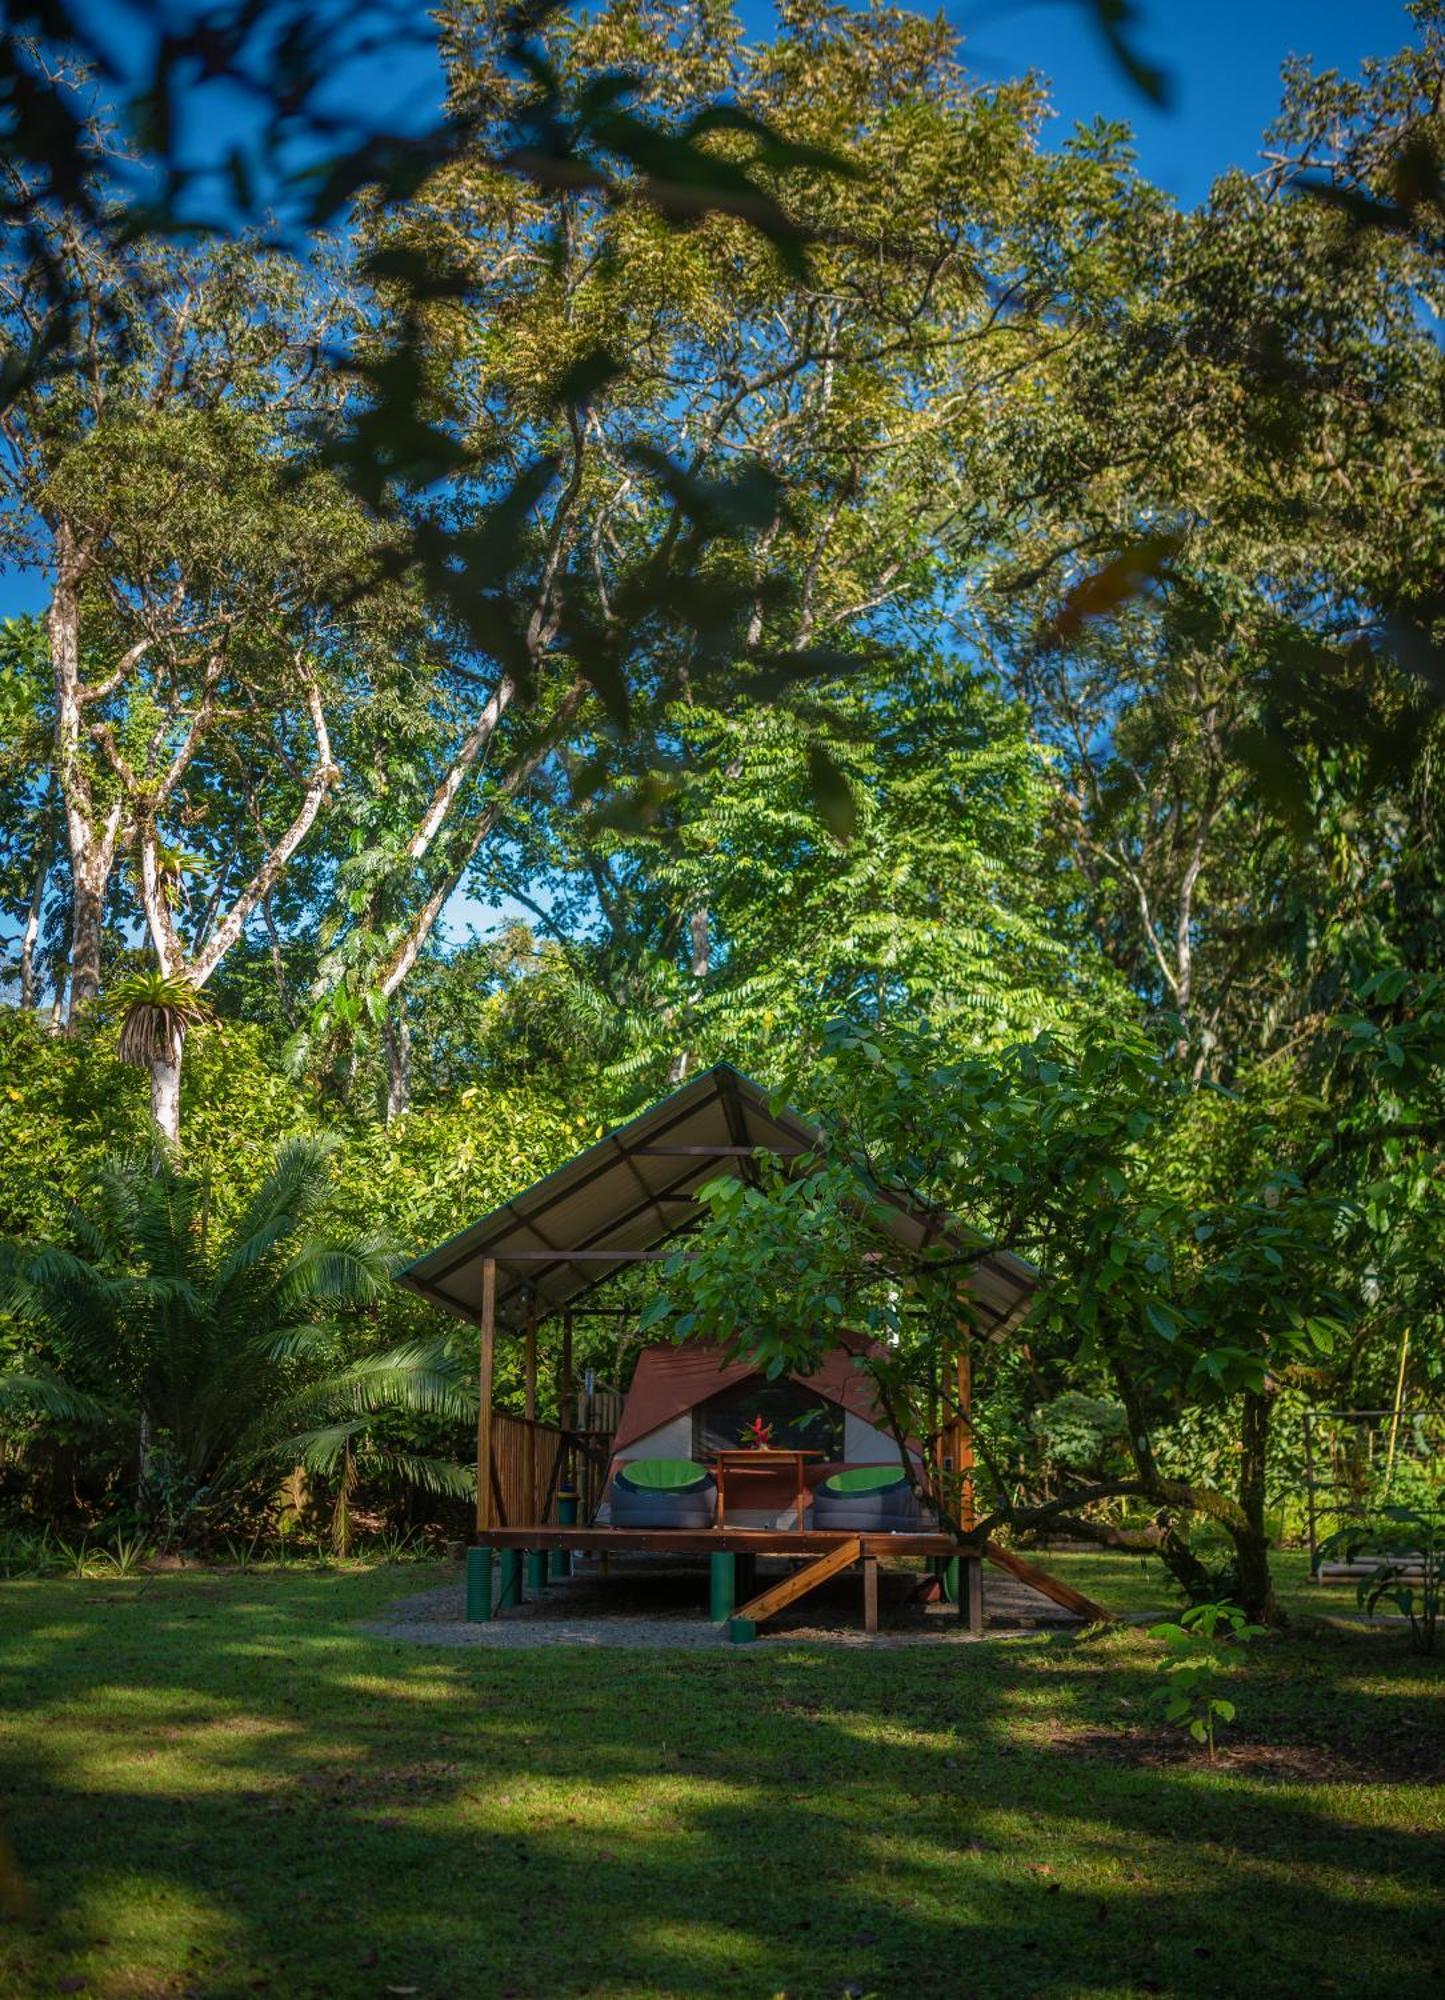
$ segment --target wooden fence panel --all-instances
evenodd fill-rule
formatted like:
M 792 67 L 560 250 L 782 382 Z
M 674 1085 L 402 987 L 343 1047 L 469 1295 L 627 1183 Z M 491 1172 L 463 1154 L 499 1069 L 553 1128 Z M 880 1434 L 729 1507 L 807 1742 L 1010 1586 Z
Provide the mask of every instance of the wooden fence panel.
M 561 1470 L 567 1434 L 553 1425 L 494 1410 L 492 1441 L 492 1488 L 497 1525 L 512 1527 L 546 1524 Z

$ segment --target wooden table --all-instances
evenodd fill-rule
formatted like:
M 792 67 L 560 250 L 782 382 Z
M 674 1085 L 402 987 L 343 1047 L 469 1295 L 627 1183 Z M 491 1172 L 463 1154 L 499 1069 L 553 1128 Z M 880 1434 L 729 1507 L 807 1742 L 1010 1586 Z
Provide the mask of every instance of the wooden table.
M 806 1499 L 804 1462 L 809 1459 L 826 1459 L 826 1453 L 820 1450 L 799 1450 L 769 1447 L 742 1447 L 716 1451 L 712 1463 L 717 1485 L 716 1526 L 726 1526 L 726 1492 L 728 1476 L 768 1471 L 776 1472 L 792 1466 L 794 1472 L 796 1496 L 796 1528 L 803 1528 Z

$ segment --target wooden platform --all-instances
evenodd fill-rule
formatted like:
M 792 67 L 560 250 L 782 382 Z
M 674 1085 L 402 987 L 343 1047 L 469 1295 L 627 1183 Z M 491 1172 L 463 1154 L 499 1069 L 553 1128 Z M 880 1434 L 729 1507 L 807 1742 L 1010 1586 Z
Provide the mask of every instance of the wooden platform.
M 710 1556 L 716 1554 L 809 1558 L 809 1569 L 788 1583 L 784 1603 L 853 1563 L 863 1564 L 870 1605 L 876 1595 L 876 1565 L 879 1558 L 913 1556 L 952 1558 L 963 1554 L 980 1557 L 1087 1622 L 1112 1622 L 1113 1614 L 1073 1587 L 991 1540 L 969 1551 L 943 1532 L 879 1533 L 721 1528 L 681 1529 L 627 1529 L 552 1525 L 478 1530 L 474 1545 L 500 1550 L 541 1551 L 560 1549 L 599 1555 L 658 1554 Z M 982 1627 L 981 1600 L 970 1611 L 971 1624 Z
M 866 1534 L 788 1529 L 641 1529 L 565 1527 L 552 1524 L 542 1527 L 496 1527 L 476 1532 L 475 1545 L 526 1550 L 569 1549 L 579 1553 L 669 1553 L 693 1555 L 724 1553 L 818 1557 L 849 1542 L 861 1542 L 863 1554 L 878 1556 L 951 1556 L 960 1552 L 952 1537 L 936 1532 Z

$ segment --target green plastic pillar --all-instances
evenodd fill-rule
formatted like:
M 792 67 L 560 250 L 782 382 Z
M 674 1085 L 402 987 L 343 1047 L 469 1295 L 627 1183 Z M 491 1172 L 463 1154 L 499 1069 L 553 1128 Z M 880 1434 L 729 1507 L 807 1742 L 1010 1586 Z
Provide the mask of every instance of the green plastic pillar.
M 522 1569 L 520 1552 L 512 1547 L 500 1550 L 498 1588 L 496 1607 L 499 1611 L 517 1608 L 522 1601 Z
M 713 1623 L 722 1623 L 731 1617 L 736 1601 L 736 1557 L 730 1552 L 716 1552 L 710 1556 L 710 1617 Z
M 525 1577 L 526 1587 L 529 1592 L 542 1590 L 547 1582 L 545 1551 L 527 1551 L 525 1559 Z
M 466 1573 L 466 1622 L 487 1622 L 493 1617 L 492 1552 L 489 1547 L 473 1547 L 467 1552 Z
M 576 1489 L 569 1485 L 564 1485 L 558 1489 L 557 1516 L 559 1524 L 563 1526 L 575 1525 L 578 1517 L 578 1497 Z M 569 1578 L 573 1573 L 573 1555 L 570 1549 L 560 1548 L 552 1551 L 550 1561 L 550 1575 L 553 1580 Z
M 959 1597 L 959 1558 L 942 1559 L 941 1570 L 943 1581 L 943 1594 L 945 1601 L 951 1604 L 957 1604 Z
M 732 1643 L 737 1644 L 751 1643 L 757 1639 L 757 1623 L 752 1620 L 733 1617 L 729 1622 L 729 1636 Z

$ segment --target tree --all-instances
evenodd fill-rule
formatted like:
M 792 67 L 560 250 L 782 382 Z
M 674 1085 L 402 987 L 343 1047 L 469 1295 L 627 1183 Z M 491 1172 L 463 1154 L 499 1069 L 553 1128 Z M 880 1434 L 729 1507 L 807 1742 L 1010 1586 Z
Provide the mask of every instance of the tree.
M 202 990 L 307 837 L 337 777 L 326 704 L 351 665 L 343 647 L 354 635 L 338 608 L 365 573 L 369 537 L 362 517 L 302 446 L 298 426 L 335 412 L 336 386 L 317 379 L 306 356 L 341 327 L 345 311 L 286 259 L 242 246 L 187 253 L 153 244 L 140 273 L 63 219 L 55 245 L 74 264 L 82 305 L 69 326 L 76 368 L 18 394 L 3 419 L 9 536 L 17 551 L 48 569 L 53 587 L 45 624 L 54 686 L 51 766 L 66 825 L 71 893 L 70 1020 L 101 988 L 104 909 L 115 869 L 125 861 L 162 977 Z M 6 344 L 13 354 L 39 335 L 43 274 L 34 267 L 5 274 Z M 149 1059 L 157 1128 L 177 1140 L 183 1019 Z
M 1327 1031 L 1343 958 L 1379 930 L 1398 883 L 1411 882 L 1409 950 L 1425 965 L 1436 943 L 1423 884 L 1438 877 L 1440 831 L 1428 775 L 1441 732 L 1429 586 L 1440 565 L 1436 421 L 1443 366 L 1426 303 L 1438 287 L 1440 238 L 1423 192 L 1387 226 L 1391 191 L 1440 144 L 1441 14 L 1434 4 L 1412 7 L 1416 43 L 1353 81 L 1293 63 L 1261 175 L 1227 174 L 1197 213 L 1160 218 L 1151 259 L 1135 268 L 1112 316 L 1072 349 L 1026 439 L 1038 463 L 1065 468 L 997 570 L 991 642 L 1058 756 L 1057 840 L 1075 865 L 1102 943 L 1133 985 L 1178 1019 L 1198 1073 L 1230 1080 L 1260 1058 L 1287 1059 Z
M 704 1190 L 709 1220 L 666 1267 L 669 1290 L 652 1315 L 682 1335 L 700 1330 L 771 1369 L 809 1370 L 843 1331 L 868 1334 L 879 1344 L 866 1362 L 895 1438 L 930 1438 L 963 1414 L 954 1397 L 952 1359 L 969 1339 L 968 1270 L 1002 1249 L 1034 1263 L 1040 1279 L 1027 1337 L 1053 1344 L 1072 1384 L 1102 1379 L 1127 1412 L 1129 1469 L 1048 1497 L 1016 1494 L 989 1440 L 990 1348 L 974 1342 L 975 1440 L 985 1467 L 982 1518 L 964 1530 L 958 1475 L 941 1485 L 944 1516 L 961 1539 L 978 1543 L 997 1528 L 1058 1526 L 1160 1554 L 1187 1587 L 1198 1587 L 1202 1568 L 1178 1528 L 1194 1516 L 1214 1520 L 1234 1541 L 1239 1598 L 1253 1618 L 1274 1618 L 1263 1500 L 1272 1384 L 1331 1351 L 1352 1308 L 1336 1253 L 1337 1197 L 1313 1189 L 1286 1165 L 1259 1171 L 1257 1138 L 1238 1147 L 1225 1193 L 1191 1182 L 1181 1163 L 1198 1098 L 1136 1030 L 1094 1026 L 1083 1040 L 1053 1034 L 991 1053 L 955 1049 L 938 1032 L 897 1022 L 832 1028 L 811 1095 L 828 1135 L 826 1155 L 789 1171 L 759 1163 L 759 1185 L 725 1180 Z M 1202 1404 L 1229 1412 L 1240 1451 L 1234 1492 L 1184 1476 L 1168 1459 L 1168 1422 L 1183 1408 Z M 879 1197 L 898 1196 L 936 1222 L 934 1246 L 919 1256 L 901 1251 L 878 1224 Z M 1119 1496 L 1151 1504 L 1157 1520 L 1143 1533 L 1099 1526 L 1087 1510 Z M 740 1295 L 750 1300 L 745 1325 L 735 1311 Z
M 58 801 L 50 754 L 53 718 L 43 634 L 33 619 L 12 619 L 0 624 L 0 907 L 16 938 L 16 996 L 22 1008 L 38 1007 L 56 957 L 55 920 L 65 895 Z M 63 971 L 51 977 L 52 1010 L 55 1015 L 63 1004 Z
M 807 715 L 771 707 L 742 715 L 679 703 L 667 723 L 678 761 L 674 789 L 646 826 L 609 823 L 581 811 L 564 774 L 536 804 L 530 822 L 482 881 L 494 896 L 549 882 L 548 934 L 558 938 L 514 978 L 497 1023 L 545 1029 L 547 1007 L 556 1012 L 555 1060 L 656 1082 L 723 1057 L 766 1079 L 778 1075 L 778 1053 L 809 1033 L 820 1012 L 947 1019 L 985 1045 L 1031 1033 L 1119 997 L 1095 951 L 1049 919 L 1052 885 L 1038 867 L 1040 824 L 1049 794 L 1046 770 L 1029 740 L 1023 712 L 961 663 L 918 654 L 860 666 L 845 682 L 824 687 Z M 842 839 L 818 819 L 810 779 L 809 752 L 825 751 L 847 784 L 852 828 Z
M 964 75 L 949 31 L 902 15 L 857 23 L 810 5 L 788 11 L 776 42 L 749 49 L 729 17 L 678 5 L 649 14 L 612 8 L 585 24 L 551 20 L 542 39 L 563 112 L 590 117 L 619 90 L 619 69 L 646 76 L 645 111 L 728 172 L 747 159 L 781 198 L 785 181 L 814 241 L 790 256 L 724 205 L 687 228 L 580 175 L 562 191 L 526 185 L 496 163 L 529 98 L 510 67 L 507 14 L 489 5 L 447 18 L 452 101 L 477 123 L 472 147 L 440 169 L 407 207 L 381 209 L 363 262 L 394 317 L 396 268 L 452 272 L 455 286 L 419 319 L 416 344 L 452 517 L 483 554 L 496 543 L 498 494 L 526 526 L 506 540 L 505 586 L 481 599 L 437 598 L 451 660 L 401 784 L 365 802 L 355 919 L 331 950 L 325 976 L 348 985 L 350 1018 L 399 996 L 451 896 L 517 823 L 521 804 L 566 754 L 576 782 L 563 791 L 644 822 L 676 787 L 686 707 L 733 718 L 801 709 L 791 688 L 846 671 L 928 608 L 942 568 L 968 566 L 994 532 L 977 508 L 973 474 L 1017 378 L 1067 338 L 1058 322 L 1086 317 L 1101 276 L 1093 252 L 1125 197 L 1113 159 L 1041 160 L 1032 143 L 1041 105 L 1031 84 L 982 93 Z M 849 810 L 827 729 L 806 724 L 779 732 L 827 823 Z M 789 133 L 789 149 L 754 143 L 762 131 Z M 708 106 L 720 89 L 736 100 L 726 117 Z

